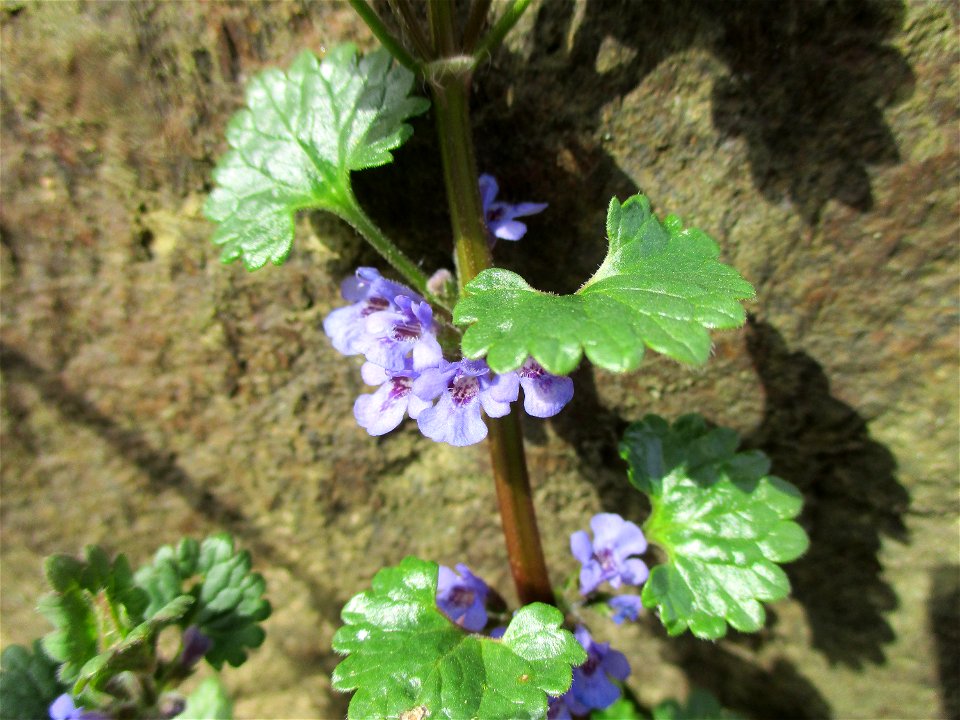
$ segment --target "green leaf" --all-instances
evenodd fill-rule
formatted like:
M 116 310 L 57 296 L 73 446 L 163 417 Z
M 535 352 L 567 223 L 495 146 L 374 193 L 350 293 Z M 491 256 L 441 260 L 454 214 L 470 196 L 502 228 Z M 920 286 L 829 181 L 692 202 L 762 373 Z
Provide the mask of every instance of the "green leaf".
M 151 673 L 156 661 L 156 644 L 159 632 L 164 628 L 178 622 L 187 614 L 194 602 L 194 598 L 188 595 L 182 595 L 177 597 L 147 620 L 134 628 L 121 640 L 85 663 L 79 672 L 72 690 L 73 696 L 78 696 L 89 686 L 95 690 L 102 690 L 114 676 L 126 671 Z
M 52 556 L 45 562 L 45 572 L 54 592 L 41 598 L 37 608 L 54 626 L 55 630 L 43 638 L 43 648 L 49 656 L 60 663 L 59 677 L 64 682 L 73 683 L 86 664 L 106 649 L 123 640 L 132 629 L 141 623 L 148 600 L 146 593 L 134 583 L 129 563 L 123 555 L 119 555 L 112 563 L 101 548 L 89 545 L 84 560 L 61 554 Z
M 41 643 L 38 639 L 33 645 L 33 651 L 18 645 L 13 645 L 6 648 L 0 656 L 0 717 L 10 720 L 34 720 L 48 717 L 48 709 L 51 703 L 65 691 L 66 687 L 57 680 L 57 663 L 43 652 Z
M 672 426 L 653 414 L 628 428 L 619 449 L 629 464 L 630 483 L 651 497 L 652 513 L 643 527 L 646 537 L 666 551 L 669 561 L 653 568 L 641 594 L 644 607 L 657 608 L 661 619 L 671 636 L 688 629 L 699 638 L 716 639 L 726 634 L 728 623 L 739 631 L 757 631 L 766 622 L 762 603 L 782 599 L 790 592 L 789 580 L 778 564 L 798 558 L 809 546 L 805 531 L 793 520 L 801 511 L 802 497 L 794 486 L 769 474 L 769 460 L 759 451 L 736 453 L 739 439 L 735 431 L 711 427 L 698 415 L 681 416 Z
M 182 595 L 191 595 L 196 602 L 190 611 L 176 620 L 182 626 L 195 625 L 214 642 L 204 658 L 218 670 L 226 662 L 237 667 L 246 660 L 248 648 L 257 648 L 264 640 L 264 632 L 259 623 L 269 617 L 271 610 L 269 602 L 262 597 L 265 590 L 265 582 L 260 574 L 251 572 L 250 555 L 245 551 L 234 551 L 233 539 L 225 533 L 205 539 L 201 545 L 187 538 L 176 547 L 165 546 L 158 550 L 152 564 L 140 569 L 136 575 L 136 581 L 149 595 L 148 616 L 155 616 Z
M 731 711 L 724 709 L 712 694 L 696 687 L 691 693 L 685 706 L 674 700 L 663 701 L 653 709 L 653 720 L 740 720 L 741 716 Z
M 213 676 L 206 679 L 188 696 L 186 708 L 178 717 L 187 720 L 232 720 L 232 703 L 223 685 L 218 676 Z
M 514 616 L 501 641 L 466 632 L 446 618 L 435 605 L 438 565 L 409 556 L 397 566 L 383 569 L 373 578 L 373 590 L 352 597 L 341 614 L 346 625 L 338 630 L 333 641 L 334 650 L 349 655 L 333 671 L 333 686 L 341 691 L 357 690 L 349 706 L 349 718 L 397 717 L 409 712 L 418 717 L 475 718 L 544 718 L 547 710 L 547 695 L 558 696 L 570 688 L 573 667 L 585 661 L 586 655 L 571 633 L 561 628 L 563 617 L 559 610 L 539 602 L 522 608 Z
M 612 705 L 607 708 L 600 710 L 595 710 L 590 714 L 591 720 L 647 720 L 646 716 L 631 701 L 625 697 L 621 697 Z
M 227 137 L 231 150 L 221 159 L 213 174 L 216 186 L 203 209 L 208 218 L 220 224 L 212 239 L 223 247 L 222 261 L 242 260 L 249 271 L 262 267 L 268 260 L 280 265 L 289 254 L 294 232 L 294 216 L 297 210 L 311 208 L 328 210 L 350 220 L 356 205 L 350 183 L 350 171 L 380 166 L 392 161 L 391 151 L 403 144 L 413 131 L 404 121 L 430 107 L 425 99 L 409 95 L 414 79 L 413 73 L 393 63 L 388 52 L 381 49 L 358 60 L 355 46 L 347 44 L 331 50 L 322 62 L 308 50 L 300 54 L 287 72 L 269 69 L 251 79 L 246 92 L 246 108 L 238 112 L 228 124 Z
M 670 215 L 662 225 L 652 213 L 647 198 L 637 194 L 621 205 L 615 198 L 610 201 L 607 223 L 609 246 L 605 261 L 591 279 L 573 295 L 560 296 L 537 291 L 515 273 L 499 268 L 484 270 L 465 287 L 468 293 L 455 307 L 454 322 L 469 325 L 462 339 L 462 350 L 469 359 L 486 356 L 488 364 L 498 374 L 516 369 L 531 355 L 551 373 L 567 374 L 576 367 L 584 352 L 599 367 L 618 372 L 631 370 L 639 365 L 646 346 L 684 363 L 701 364 L 707 360 L 712 345 L 707 330 L 738 327 L 743 324 L 746 315 L 739 301 L 754 296 L 753 288 L 733 269 L 717 261 L 719 251 L 715 242 L 699 229 L 683 229 L 680 219 Z

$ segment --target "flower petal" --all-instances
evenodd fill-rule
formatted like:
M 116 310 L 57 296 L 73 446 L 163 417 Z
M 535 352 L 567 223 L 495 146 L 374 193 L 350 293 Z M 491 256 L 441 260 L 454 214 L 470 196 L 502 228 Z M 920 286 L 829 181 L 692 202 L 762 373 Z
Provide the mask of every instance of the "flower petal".
M 489 174 L 481 174 L 478 181 L 479 188 L 483 209 L 485 213 L 490 205 L 493 203 L 498 193 L 498 184 L 495 178 Z
M 435 399 L 447 390 L 449 381 L 456 372 L 456 366 L 444 368 L 442 364 L 439 368 L 431 368 L 424 370 L 414 382 L 413 387 L 413 392 L 419 399 L 431 401 Z
M 422 371 L 432 367 L 437 367 L 440 361 L 443 357 L 441 346 L 433 334 L 424 332 L 413 348 L 413 366 L 415 370 Z
M 571 554 L 582 564 L 590 562 L 593 558 L 593 546 L 586 531 L 580 530 L 571 534 L 570 539 Z
M 383 384 L 375 393 L 360 395 L 354 403 L 354 415 L 359 425 L 365 429 L 371 436 L 379 436 L 391 431 L 397 427 L 403 419 L 408 403 L 409 387 L 403 395 L 396 395 L 396 381 L 392 379 Z
M 594 591 L 604 580 L 602 568 L 598 562 L 592 560 L 582 566 L 579 577 L 580 585 L 580 593 L 585 596 Z
M 510 403 L 516 401 L 519 395 L 519 385 L 520 379 L 516 372 L 512 372 L 494 376 L 489 385 L 487 391 L 496 401 Z
M 360 308 L 356 305 L 352 305 L 336 309 L 327 315 L 323 322 L 324 333 L 330 338 L 332 344 L 337 351 L 345 355 L 353 355 L 362 352 L 359 346 L 359 341 L 367 336 L 365 325 L 362 320 Z
M 639 585 L 645 582 L 649 575 L 649 570 L 646 564 L 640 559 L 632 558 L 622 563 L 621 576 L 624 582 L 633 585 Z
M 444 391 L 436 405 L 421 412 L 417 418 L 418 426 L 423 434 L 430 439 L 460 447 L 478 443 L 487 436 L 487 428 L 480 415 L 480 403 L 475 401 L 456 407 L 449 392 Z
M 599 513 L 591 519 L 590 524 L 594 534 L 594 544 L 595 548 L 612 548 L 616 546 L 620 531 L 626 521 L 620 515 L 613 513 Z
M 618 532 L 614 543 L 619 557 L 624 558 L 631 555 L 638 555 L 644 553 L 647 549 L 647 542 L 641 529 L 635 524 L 629 521 L 624 521 Z
M 381 385 L 389 379 L 389 377 L 383 367 L 370 362 L 365 362 L 361 367 L 361 377 L 366 385 L 377 386 Z
M 527 233 L 527 227 L 524 223 L 513 220 L 495 221 L 489 225 L 490 229 L 497 238 L 510 241 L 518 241 Z
M 623 681 L 631 674 L 631 668 L 624 654 L 616 650 L 608 649 L 601 663 L 601 668 L 608 674 L 618 680 Z
M 546 373 L 538 377 L 521 378 L 520 383 L 524 390 L 524 409 L 531 416 L 545 418 L 555 416 L 572 399 L 574 392 L 573 382 L 570 378 Z
M 508 216 L 515 218 L 537 214 L 544 211 L 548 207 L 548 203 L 539 203 L 525 202 L 509 206 L 510 210 Z

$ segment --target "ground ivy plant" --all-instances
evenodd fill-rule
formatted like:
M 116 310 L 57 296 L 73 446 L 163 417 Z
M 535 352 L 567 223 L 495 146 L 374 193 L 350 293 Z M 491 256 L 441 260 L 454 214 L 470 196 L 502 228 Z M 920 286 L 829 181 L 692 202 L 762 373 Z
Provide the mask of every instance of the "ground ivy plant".
M 623 653 L 595 637 L 587 625 L 608 621 L 607 637 L 646 611 L 659 617 L 668 634 L 716 640 L 728 631 L 757 632 L 765 622 L 764 605 L 790 593 L 782 565 L 804 553 L 808 539 L 796 520 L 802 501 L 794 486 L 774 476 L 763 453 L 739 450 L 738 435 L 691 414 L 669 421 L 651 414 L 628 427 L 620 445 L 628 484 L 649 498 L 650 513 L 643 519 L 602 511 L 569 537 L 575 565 L 567 580 L 552 584 L 544 561 L 524 455 L 519 412 L 545 419 L 558 414 L 575 394 L 569 374 L 584 360 L 613 373 L 636 370 L 648 349 L 690 366 L 709 359 L 712 331 L 742 326 L 753 287 L 720 259 L 716 241 L 672 215 L 658 219 L 647 197 L 611 198 L 607 210 L 605 260 L 573 295 L 539 291 L 516 273 L 493 265 L 497 241 L 519 242 L 529 230 L 522 220 L 547 210 L 547 202 L 505 202 L 495 177 L 477 171 L 469 112 L 471 79 L 526 10 L 530 0 L 471 1 L 463 18 L 449 0 L 390 0 L 385 19 L 365 0 L 349 1 L 384 47 L 362 55 L 349 43 L 319 55 L 304 50 L 286 70 L 269 69 L 249 80 L 244 106 L 226 127 L 229 148 L 213 172 L 215 185 L 204 208 L 225 262 L 240 261 L 250 271 L 286 261 L 293 246 L 297 211 L 328 210 L 346 221 L 380 253 L 388 270 L 361 266 L 340 287 L 347 304 L 329 312 L 322 327 L 337 352 L 362 358 L 361 377 L 372 389 L 356 398 L 352 414 L 371 436 L 387 434 L 409 417 L 427 438 L 459 447 L 488 442 L 510 566 L 520 606 L 511 611 L 498 593 L 462 563 L 452 569 L 414 556 L 381 570 L 344 608 L 332 648 L 344 657 L 332 673 L 332 687 L 351 694 L 349 718 L 735 718 L 704 690 L 645 709 L 625 687 L 631 663 Z M 3 654 L 2 696 L 4 717 L 225 717 L 227 703 L 220 686 L 207 680 L 187 700 L 171 691 L 202 655 L 213 666 L 240 664 L 264 638 L 259 624 L 269 612 L 261 579 L 225 537 L 161 549 L 153 563 L 133 574 L 122 556 L 111 562 L 95 547 L 82 560 L 59 556 L 47 562 L 53 592 L 40 606 L 57 629 L 32 648 L 11 647 Z M 366 214 L 352 190 L 351 173 L 387 164 L 412 133 L 409 119 L 433 109 L 453 237 L 453 268 L 424 272 Z M 182 634 L 181 649 L 169 658 L 159 651 L 157 638 L 172 627 Z
M 238 667 L 265 638 L 260 623 L 270 615 L 263 577 L 252 571 L 249 553 L 235 550 L 232 538 L 222 533 L 199 542 L 184 538 L 176 547 L 162 546 L 152 561 L 134 572 L 124 554 L 112 559 L 98 546 L 88 546 L 83 557 L 53 555 L 45 561 L 45 575 L 52 591 L 39 600 L 38 610 L 53 626 L 53 630 L 29 648 L 11 644 L 0 656 L 0 717 L 11 720 L 100 720 L 128 718 L 194 718 L 198 720 L 228 720 L 231 716 L 231 703 L 217 675 L 208 677 L 188 693 L 179 687 L 193 675 L 201 660 L 219 671 L 225 663 Z

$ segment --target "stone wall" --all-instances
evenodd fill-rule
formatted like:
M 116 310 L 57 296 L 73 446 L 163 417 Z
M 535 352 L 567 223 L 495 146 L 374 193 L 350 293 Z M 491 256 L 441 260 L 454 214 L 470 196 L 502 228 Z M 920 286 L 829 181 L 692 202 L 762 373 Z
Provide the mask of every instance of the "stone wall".
M 610 197 L 646 192 L 659 213 L 674 212 L 718 238 L 725 258 L 759 288 L 748 328 L 718 335 L 712 362 L 697 371 L 651 356 L 635 375 L 615 376 L 581 366 L 574 403 L 557 420 L 524 425 L 549 565 L 558 579 L 573 569 L 566 538 L 602 508 L 642 518 L 642 499 L 627 487 L 615 443 L 625 425 L 652 410 L 669 417 L 696 409 L 772 455 L 775 471 L 804 490 L 811 551 L 788 568 L 795 597 L 774 607 L 764 632 L 711 643 L 669 639 L 651 616 L 616 639 L 634 666 L 630 687 L 645 705 L 702 685 L 748 716 L 777 718 L 958 717 L 958 331 L 958 3 L 842 2 L 546 0 L 530 9 L 521 27 L 476 78 L 475 125 L 481 168 L 497 175 L 506 198 L 549 201 L 522 243 L 499 246 L 499 260 L 544 289 L 572 291 L 604 255 L 603 218 Z M 339 607 L 381 567 L 411 553 L 449 564 L 464 561 L 506 592 L 511 591 L 484 447 L 455 449 L 425 441 L 410 424 L 385 439 L 371 439 L 351 421 L 352 399 L 363 389 L 356 365 L 332 351 L 319 324 L 339 301 L 337 283 L 358 264 L 378 262 L 349 229 L 324 216 L 302 216 L 289 262 L 253 273 L 219 264 L 200 210 L 228 117 L 241 105 L 243 83 L 262 67 L 287 64 L 304 46 L 317 51 L 348 39 L 370 48 L 374 42 L 344 3 L 36 3 L 8 2 L 0 6 L 3 58 L 0 74 L 0 261 L 2 265 L 2 507 L 2 642 L 25 642 L 47 630 L 32 608 L 43 587 L 40 558 L 95 542 L 142 563 L 158 544 L 225 529 L 237 535 L 268 579 L 274 609 L 265 646 L 229 678 L 240 717 L 340 717 L 347 702 L 328 687 Z M 356 177 L 360 200 L 413 257 L 430 269 L 451 262 L 441 180 L 429 113 L 392 166 Z

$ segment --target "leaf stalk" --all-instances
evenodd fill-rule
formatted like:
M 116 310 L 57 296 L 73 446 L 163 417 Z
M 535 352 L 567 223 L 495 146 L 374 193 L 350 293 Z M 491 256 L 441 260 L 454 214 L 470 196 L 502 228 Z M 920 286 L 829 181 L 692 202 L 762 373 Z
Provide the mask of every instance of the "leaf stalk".
M 417 74 L 421 72 L 420 64 L 405 48 L 400 39 L 395 36 L 383 22 L 377 13 L 367 0 L 349 0 L 350 5 L 357 13 L 391 55 L 406 68 Z

